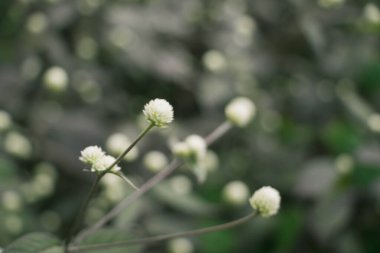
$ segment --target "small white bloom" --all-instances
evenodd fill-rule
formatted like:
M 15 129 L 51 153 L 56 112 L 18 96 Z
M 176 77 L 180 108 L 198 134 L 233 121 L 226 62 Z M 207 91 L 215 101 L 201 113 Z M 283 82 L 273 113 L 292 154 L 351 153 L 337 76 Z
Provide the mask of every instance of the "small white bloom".
M 9 128 L 12 122 L 10 115 L 5 111 L 0 110 L 0 131 L 5 130 Z
M 278 191 L 275 189 L 269 186 L 265 186 L 256 191 L 253 195 L 249 200 L 250 203 L 252 207 L 256 210 L 264 217 L 268 217 L 277 214 L 278 211 L 280 207 L 281 197 Z
M 43 77 L 44 85 L 50 90 L 54 92 L 60 92 L 64 91 L 67 87 L 68 81 L 68 76 L 66 72 L 63 68 L 56 66 L 49 68 L 45 73 Z
M 190 155 L 190 151 L 188 145 L 184 142 L 178 142 L 173 145 L 172 150 L 173 154 L 175 154 L 177 156 L 184 158 L 188 157 Z
M 144 106 L 144 108 L 143 112 L 147 120 L 153 124 L 158 127 L 167 127 L 167 125 L 173 121 L 174 117 L 173 107 L 165 100 L 163 99 L 155 99 L 153 100 L 152 100 Z
M 113 156 L 107 155 L 105 156 L 99 158 L 101 159 L 96 160 L 91 169 L 93 172 L 96 171 L 103 171 L 109 168 L 116 160 Z M 113 172 L 116 172 L 121 170 L 121 168 L 117 165 L 115 165 L 112 169 Z
M 206 154 L 207 150 L 207 145 L 205 141 L 201 136 L 197 135 L 189 135 L 185 140 L 186 145 L 187 145 L 189 150 L 191 154 L 195 156 L 196 160 L 198 161 L 204 158 Z
M 130 140 L 125 134 L 121 133 L 115 133 L 110 136 L 109 137 L 106 142 L 106 149 L 113 155 L 117 156 L 121 154 L 125 151 L 126 148 L 130 146 L 132 142 Z M 139 153 L 138 149 L 135 145 L 124 158 L 124 160 L 128 161 L 132 161 L 136 159 L 138 157 Z
M 223 197 L 226 202 L 237 206 L 245 204 L 247 200 L 249 197 L 249 190 L 246 184 L 240 181 L 233 181 L 231 182 L 230 182 L 224 187 L 223 192 Z
M 81 155 L 79 158 L 79 160 L 87 164 L 92 166 L 93 164 L 101 158 L 105 156 L 105 154 L 103 150 L 100 147 L 96 146 L 90 146 L 81 151 Z
M 145 155 L 143 161 L 144 164 L 147 169 L 153 172 L 157 172 L 163 169 L 167 166 L 168 162 L 168 160 L 166 156 L 161 152 L 157 151 L 151 151 Z
M 192 253 L 194 252 L 194 248 L 193 244 L 189 239 L 185 238 L 175 238 L 177 239 L 173 239 L 168 242 L 168 252 L 171 253 Z
M 250 99 L 243 97 L 239 97 L 234 99 L 226 106 L 225 111 L 226 118 L 233 124 L 239 127 L 243 127 L 247 125 L 254 117 L 256 113 L 256 108 L 254 104 Z

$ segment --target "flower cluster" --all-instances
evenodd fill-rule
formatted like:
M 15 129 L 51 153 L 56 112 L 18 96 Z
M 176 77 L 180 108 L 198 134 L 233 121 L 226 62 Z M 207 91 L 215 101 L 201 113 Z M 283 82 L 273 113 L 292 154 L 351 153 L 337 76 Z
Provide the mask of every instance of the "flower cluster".
M 113 156 L 107 155 L 106 154 L 100 147 L 96 146 L 90 146 L 85 148 L 85 149 L 81 151 L 81 155 L 79 158 L 79 160 L 86 164 L 91 166 L 91 171 L 94 172 L 99 172 L 104 171 L 110 167 L 116 160 Z M 113 173 L 121 170 L 120 166 L 115 165 L 112 169 Z

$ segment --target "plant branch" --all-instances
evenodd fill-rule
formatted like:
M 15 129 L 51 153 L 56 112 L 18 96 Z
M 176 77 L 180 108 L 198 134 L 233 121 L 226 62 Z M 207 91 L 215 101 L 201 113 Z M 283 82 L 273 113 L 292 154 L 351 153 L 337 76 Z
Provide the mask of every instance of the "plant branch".
M 98 244 L 87 246 L 77 246 L 71 247 L 69 252 L 84 252 L 94 250 L 105 249 L 115 247 L 120 247 L 132 245 L 137 244 L 144 244 L 153 243 L 166 240 L 180 237 L 184 237 L 197 236 L 203 234 L 215 232 L 228 229 L 245 223 L 256 217 L 256 212 L 252 212 L 252 213 L 246 216 L 236 220 L 226 223 L 214 226 L 188 231 L 168 234 L 149 237 L 119 242 L 111 243 Z
M 158 173 L 145 183 L 141 186 L 139 190 L 134 192 L 116 205 L 113 209 L 92 226 L 82 231 L 76 238 L 74 243 L 77 243 L 84 239 L 85 237 L 94 232 L 103 226 L 122 211 L 130 205 L 137 200 L 148 191 L 168 176 L 174 171 L 180 167 L 185 163 L 175 158 L 168 166 L 168 167 Z M 226 121 L 220 125 L 208 135 L 205 138 L 207 145 L 211 145 L 221 137 L 229 130 L 231 129 L 232 125 Z

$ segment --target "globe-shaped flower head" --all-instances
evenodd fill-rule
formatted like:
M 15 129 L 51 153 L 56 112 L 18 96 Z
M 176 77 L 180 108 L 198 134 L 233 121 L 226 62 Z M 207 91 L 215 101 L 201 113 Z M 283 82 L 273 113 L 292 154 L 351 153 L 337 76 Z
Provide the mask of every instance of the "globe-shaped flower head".
M 280 207 L 281 197 L 278 191 L 275 189 L 269 186 L 265 186 L 256 191 L 250 199 L 249 201 L 252 207 L 260 213 L 262 217 L 267 217 L 275 215 L 278 211 Z
M 225 111 L 226 118 L 234 125 L 240 127 L 244 127 L 249 124 L 254 117 L 256 113 L 256 108 L 253 102 L 249 99 L 245 97 L 239 97 L 234 99 L 226 106 Z
M 147 120 L 157 127 L 161 127 L 162 128 L 167 127 L 167 125 L 173 121 L 174 117 L 173 107 L 165 100 L 163 99 L 156 99 L 152 100 L 144 106 L 144 108 L 143 112 Z

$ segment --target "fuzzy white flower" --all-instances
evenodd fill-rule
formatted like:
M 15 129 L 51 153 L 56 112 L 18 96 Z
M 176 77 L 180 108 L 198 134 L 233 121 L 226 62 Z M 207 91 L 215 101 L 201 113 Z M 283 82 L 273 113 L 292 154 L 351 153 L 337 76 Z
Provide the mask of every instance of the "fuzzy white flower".
M 144 106 L 144 108 L 143 112 L 147 120 L 156 126 L 159 127 L 164 128 L 162 127 L 167 127 L 167 125 L 173 121 L 174 117 L 173 107 L 165 100 L 163 99 L 155 99 L 153 100 L 152 100 Z
M 60 92 L 64 91 L 67 87 L 68 83 L 68 76 L 66 71 L 62 68 L 57 66 L 53 66 L 46 71 L 43 77 L 44 83 L 45 86 L 50 90 L 54 92 Z
M 90 165 L 92 166 L 96 161 L 105 156 L 105 154 L 103 150 L 100 147 L 96 146 L 90 146 L 81 151 L 81 155 L 79 158 L 79 160 L 86 164 Z
M 168 163 L 168 159 L 167 158 L 162 152 L 156 151 L 151 151 L 145 155 L 143 161 L 144 164 L 147 169 L 153 172 L 157 172 L 160 171 L 166 167 Z
M 240 181 L 234 181 L 230 182 L 224 187 L 223 192 L 223 197 L 226 202 L 237 206 L 245 204 L 249 196 L 249 190 L 246 184 Z
M 234 99 L 226 106 L 225 111 L 226 118 L 233 124 L 239 127 L 243 127 L 247 125 L 254 117 L 256 113 L 256 108 L 254 104 L 250 99 L 243 97 L 239 97 Z
M 189 135 L 185 140 L 185 142 L 190 152 L 195 158 L 198 161 L 204 158 L 206 154 L 207 150 L 207 145 L 205 141 L 201 136 L 197 135 Z
M 249 201 L 252 207 L 256 210 L 264 217 L 268 217 L 277 214 L 278 211 L 280 207 L 281 197 L 278 191 L 275 189 L 269 186 L 265 186 L 254 192 L 253 196 L 249 199 Z
M 93 165 L 91 169 L 91 171 L 95 172 L 96 171 L 103 171 L 110 167 L 116 160 L 113 156 L 107 155 L 106 155 L 97 160 Z M 113 172 L 116 172 L 121 170 L 121 168 L 117 165 L 115 165 L 112 169 Z

